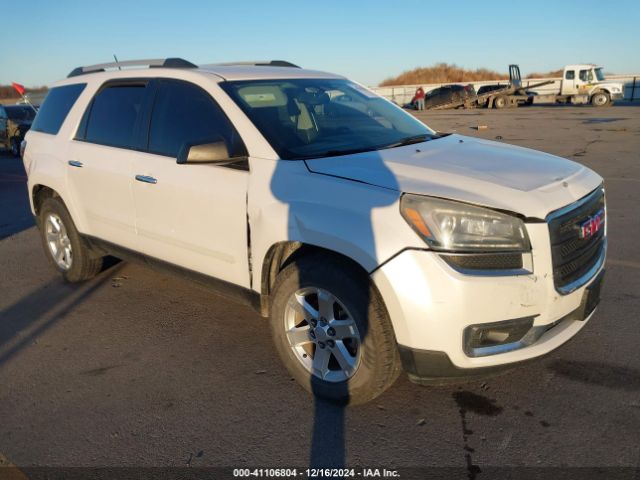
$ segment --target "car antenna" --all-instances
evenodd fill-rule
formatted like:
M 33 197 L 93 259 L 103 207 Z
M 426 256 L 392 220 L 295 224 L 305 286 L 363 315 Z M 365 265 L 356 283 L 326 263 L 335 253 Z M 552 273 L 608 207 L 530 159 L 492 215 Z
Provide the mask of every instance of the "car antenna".
M 117 65 L 118 63 L 119 63 L 117 58 L 116 55 L 117 54 L 113 54 L 114 59 Z M 118 69 L 121 70 L 121 67 L 118 65 Z

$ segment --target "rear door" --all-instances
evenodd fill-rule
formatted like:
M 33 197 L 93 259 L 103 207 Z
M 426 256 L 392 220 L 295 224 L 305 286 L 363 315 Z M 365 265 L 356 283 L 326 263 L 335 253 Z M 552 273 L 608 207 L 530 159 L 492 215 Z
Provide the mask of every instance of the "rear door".
M 135 213 L 132 192 L 133 171 L 132 167 L 133 157 L 141 147 L 141 124 L 143 108 L 150 89 L 149 80 L 119 80 L 102 85 L 87 108 L 69 152 L 67 165 L 69 186 L 75 203 L 84 215 L 87 231 L 82 232 L 131 249 L 136 248 Z
M 246 156 L 246 151 L 237 132 L 210 94 L 195 84 L 171 79 L 159 79 L 148 127 L 148 153 L 135 155 L 132 175 L 135 179 L 132 186 L 135 203 L 139 250 L 148 255 L 182 267 L 249 288 L 247 208 L 248 164 L 223 166 L 211 164 L 177 164 L 178 151 L 187 143 L 194 144 L 225 140 L 232 157 Z
M 563 78 L 562 87 L 561 94 L 566 95 L 572 95 L 577 93 L 576 76 L 576 71 L 572 69 L 569 69 L 565 71 L 564 80 Z

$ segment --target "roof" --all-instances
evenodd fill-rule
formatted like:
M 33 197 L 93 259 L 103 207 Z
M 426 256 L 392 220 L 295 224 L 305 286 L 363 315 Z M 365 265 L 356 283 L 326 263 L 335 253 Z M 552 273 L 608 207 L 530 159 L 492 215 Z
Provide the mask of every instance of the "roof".
M 87 77 L 95 79 L 121 78 L 132 75 L 139 75 L 143 77 L 157 76 L 162 71 L 166 76 L 167 70 L 174 72 L 178 71 L 214 75 L 223 80 L 283 79 L 308 78 L 345 78 L 331 73 L 303 69 L 289 62 L 282 60 L 274 60 L 258 62 L 237 62 L 222 64 L 213 64 L 199 66 L 181 58 L 167 58 L 161 59 L 129 60 L 77 67 L 66 77 L 73 80 L 77 77 Z M 68 80 L 59 83 L 70 83 Z
M 570 64 L 572 65 L 567 65 L 566 64 L 565 69 L 583 69 L 598 68 L 598 66 L 594 64 Z
M 214 65 L 201 65 L 197 70 L 214 74 L 226 80 L 243 80 L 266 79 L 303 78 L 342 78 L 344 77 L 331 73 L 294 67 L 277 67 L 267 66 L 245 65 L 240 64 L 236 65 Z

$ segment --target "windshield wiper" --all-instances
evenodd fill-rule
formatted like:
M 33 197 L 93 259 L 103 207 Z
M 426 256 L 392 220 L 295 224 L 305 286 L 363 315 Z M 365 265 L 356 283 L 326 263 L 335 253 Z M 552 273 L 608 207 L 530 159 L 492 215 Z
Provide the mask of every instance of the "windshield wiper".
M 429 134 L 420 134 L 422 135 L 417 135 L 406 138 L 398 142 L 387 145 L 383 147 L 384 149 L 393 148 L 424 142 L 433 138 L 433 136 Z
M 435 138 L 439 138 L 429 134 L 422 134 L 403 139 L 402 141 L 387 145 L 363 147 L 351 149 L 337 150 L 330 150 L 316 155 L 304 157 L 304 159 L 312 159 L 326 157 L 340 156 L 360 153 L 392 148 L 423 142 Z
M 310 157 L 306 157 L 306 159 L 310 159 L 326 157 L 340 156 L 361 153 L 365 152 L 374 151 L 378 149 L 375 147 L 364 147 L 360 148 L 349 149 L 339 150 L 331 150 L 324 152 L 321 154 L 315 155 Z

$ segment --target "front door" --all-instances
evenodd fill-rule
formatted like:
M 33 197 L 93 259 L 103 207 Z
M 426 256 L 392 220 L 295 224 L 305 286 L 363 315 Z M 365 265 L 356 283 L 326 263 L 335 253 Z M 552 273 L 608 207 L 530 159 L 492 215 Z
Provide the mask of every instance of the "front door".
M 162 79 L 157 81 L 157 90 L 148 127 L 148 153 L 137 153 L 133 161 L 133 190 L 136 212 L 136 224 L 138 235 L 138 250 L 145 254 L 185 268 L 249 288 L 247 207 L 248 169 L 210 164 L 177 164 L 178 151 L 187 143 L 205 143 L 224 139 L 232 156 L 247 155 L 237 133 L 218 105 L 206 91 L 193 84 L 178 80 Z
M 587 93 L 594 79 L 593 71 L 590 67 L 589 69 L 581 69 L 579 72 L 578 77 L 576 81 L 576 87 L 579 93 Z

